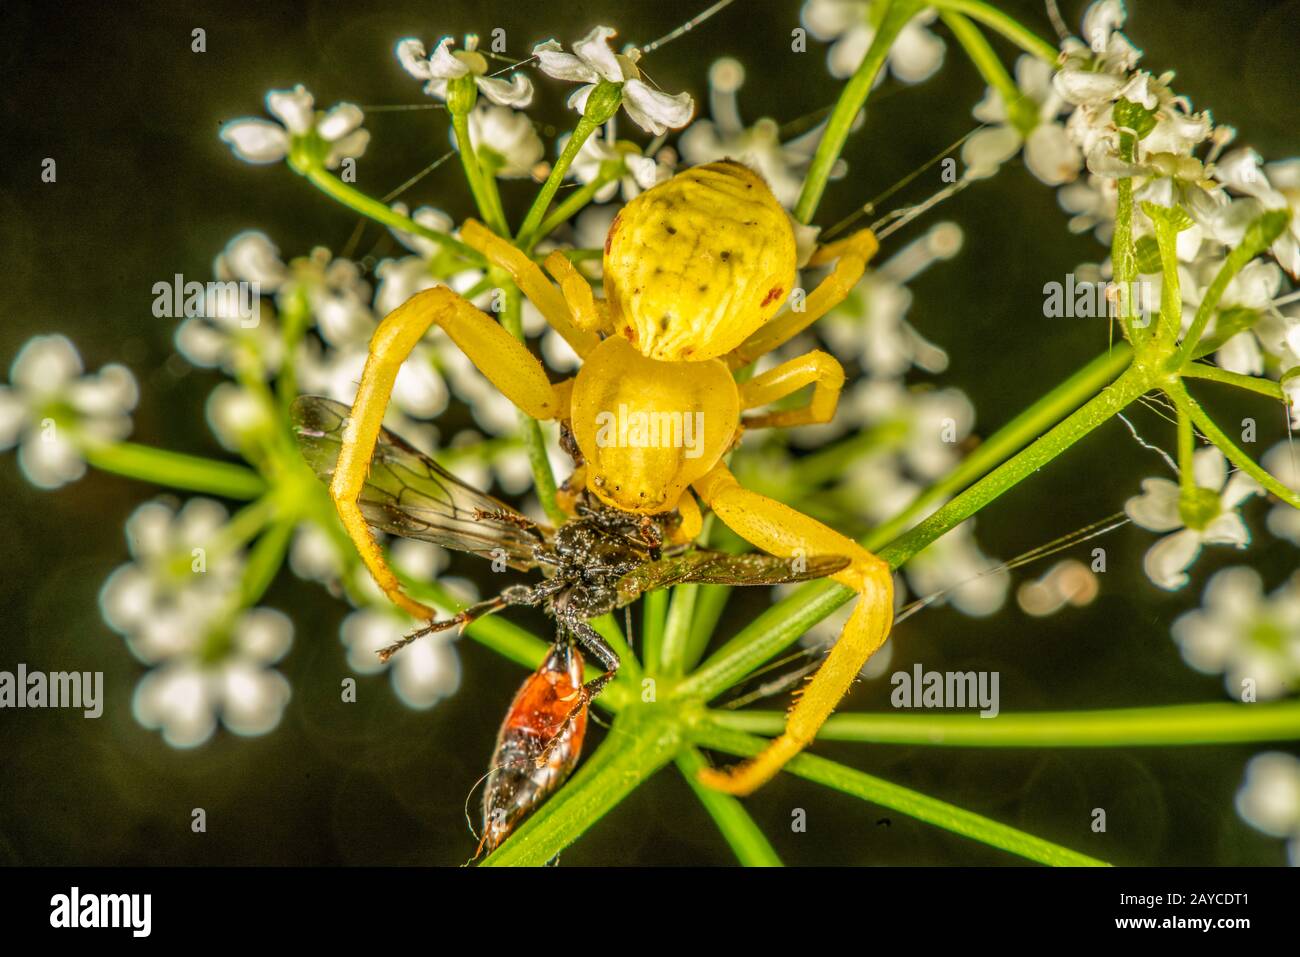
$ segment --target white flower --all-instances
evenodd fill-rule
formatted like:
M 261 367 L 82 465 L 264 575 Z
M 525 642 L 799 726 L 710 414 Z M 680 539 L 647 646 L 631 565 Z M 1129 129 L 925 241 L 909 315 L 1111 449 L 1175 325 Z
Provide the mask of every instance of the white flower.
M 119 364 L 106 365 L 96 374 L 86 376 L 79 354 L 70 340 L 61 335 L 35 336 L 21 347 L 10 368 L 10 385 L 0 385 L 0 451 L 18 446 L 18 462 L 26 478 L 38 488 L 53 489 L 80 478 L 87 469 L 80 449 L 83 444 L 122 441 L 131 431 L 130 413 L 138 401 L 137 383 L 128 368 Z
M 885 441 L 898 455 L 902 464 L 916 477 L 927 480 L 938 479 L 961 459 L 961 445 L 974 426 L 975 410 L 968 397 L 958 389 L 952 388 L 924 391 L 908 389 L 901 381 L 892 379 L 863 379 L 842 402 L 846 416 L 863 427 L 878 429 L 890 436 Z
M 426 94 L 446 101 L 449 82 L 471 75 L 475 85 L 491 102 L 503 106 L 521 108 L 530 105 L 533 94 L 532 84 L 528 77 L 516 72 L 509 81 L 487 75 L 488 65 L 486 58 L 477 52 L 478 36 L 470 35 L 465 38 L 465 50 L 453 52 L 450 48 L 455 42 L 453 37 L 442 37 L 431 55 L 427 55 L 425 45 L 419 39 L 407 38 L 399 41 L 396 47 L 396 55 L 403 68 L 416 79 L 427 81 L 424 88 Z
M 1205 544 L 1228 544 L 1245 549 L 1251 534 L 1236 509 L 1245 499 L 1261 490 L 1255 480 L 1240 471 L 1228 477 L 1227 463 L 1221 451 L 1214 447 L 1199 449 L 1193 456 L 1193 470 L 1198 492 L 1196 502 L 1183 502 L 1178 484 L 1162 477 L 1142 481 L 1143 492 L 1126 501 L 1125 512 L 1134 523 L 1150 531 L 1171 533 L 1158 541 L 1147 552 L 1144 561 L 1145 573 L 1155 585 L 1168 590 L 1177 590 L 1189 581 L 1185 571 L 1194 561 Z
M 1296 576 L 1265 598 L 1260 576 L 1254 569 L 1238 566 L 1216 572 L 1205 589 L 1202 608 L 1182 615 L 1173 625 L 1172 634 L 1188 664 L 1206 674 L 1223 674 L 1229 695 L 1241 698 L 1249 681 L 1254 693 L 1248 700 L 1276 698 L 1300 686 L 1300 576 Z
M 393 656 L 388 663 L 381 662 L 377 651 L 394 643 L 420 627 L 421 623 L 397 611 L 384 608 L 359 610 L 347 616 L 341 627 L 341 638 L 346 647 L 349 666 L 362 675 L 388 670 L 393 689 L 403 703 L 414 709 L 428 709 L 457 690 L 460 682 L 460 665 L 453 643 L 455 632 L 445 632 L 423 636 Z
M 148 665 L 191 650 L 197 637 L 227 607 L 243 567 L 238 551 L 218 545 L 228 517 L 225 507 L 211 499 L 193 498 L 178 510 L 171 500 L 161 499 L 141 504 L 126 521 L 125 532 L 132 561 L 117 568 L 104 583 L 100 593 L 100 608 L 105 621 L 126 639 L 134 655 Z
M 1261 459 L 1261 465 L 1285 486 L 1300 494 L 1300 445 L 1292 441 L 1284 440 L 1268 451 Z M 1300 545 L 1300 510 L 1284 502 L 1279 502 L 1271 510 L 1267 518 L 1267 525 L 1272 535 L 1290 540 L 1293 544 Z
M 836 78 L 847 78 L 855 72 L 861 63 L 876 33 L 872 17 L 873 4 L 864 0 L 808 0 L 801 13 L 803 24 L 815 38 L 824 42 L 834 41 L 827 55 L 828 70 Z M 888 67 L 900 81 L 910 84 L 919 83 L 933 75 L 942 65 L 946 49 L 944 41 L 926 28 L 936 17 L 934 10 L 924 10 L 902 28 L 888 54 Z
M 544 155 L 544 147 L 529 118 L 526 114 L 504 107 L 484 103 L 477 105 L 468 118 L 471 145 L 480 161 L 494 176 L 501 178 L 522 178 L 530 176 L 534 168 Z
M 414 222 L 433 231 L 450 235 L 454 228 L 454 223 L 451 217 L 440 209 L 429 206 L 421 206 L 409 215 Z M 439 243 L 417 233 L 402 231 L 390 226 L 390 232 L 405 246 L 426 260 L 433 258 L 443 247 Z M 408 216 L 407 204 L 399 201 L 392 204 L 391 209 L 403 216 Z M 388 310 L 379 310 L 376 305 L 376 310 L 385 315 Z
M 636 145 L 625 141 L 610 142 L 603 133 L 597 132 L 584 141 L 567 174 L 585 185 L 599 178 L 609 163 L 610 179 L 593 196 L 596 203 L 607 203 L 621 188 L 623 200 L 630 200 L 640 193 L 671 177 L 672 169 L 643 154 Z M 571 134 L 566 134 L 557 141 L 557 148 L 562 152 Z
M 1236 797 L 1236 808 L 1241 817 L 1255 828 L 1270 836 L 1288 839 L 1288 855 L 1291 866 L 1300 866 L 1300 760 L 1293 755 L 1282 752 L 1266 752 L 1253 757 L 1247 766 L 1246 778 Z
M 1066 104 L 1052 84 L 1052 67 L 1033 56 L 1025 54 L 1018 59 L 1016 66 L 1016 84 L 1024 99 L 1016 108 L 1020 112 L 1014 117 L 998 91 L 990 86 L 984 98 L 973 110 L 973 115 L 988 126 L 973 134 L 962 147 L 963 162 L 969 178 L 982 178 L 992 173 L 1023 145 L 1025 164 L 1032 174 L 1047 185 L 1055 186 L 1074 181 L 1083 162 L 1080 150 L 1071 140 L 1064 125 L 1057 120 Z M 1031 121 L 1033 125 L 1027 133 L 1023 130 Z
M 824 122 L 803 135 L 783 144 L 780 139 L 780 128 L 774 119 L 761 118 L 752 127 L 745 127 L 740 116 L 736 94 L 744 84 L 745 70 L 737 60 L 726 57 L 713 62 L 709 72 L 711 118 L 698 120 L 683 133 L 678 144 L 683 158 L 693 165 L 724 159 L 733 159 L 751 167 L 763 177 L 780 203 L 787 208 L 794 207 L 802 187 L 804 174 L 826 127 Z M 848 165 L 838 160 L 830 173 L 832 179 L 843 177 Z
M 252 304 L 252 309 L 246 311 L 240 297 L 220 294 L 208 297 L 205 292 L 205 306 L 199 314 L 185 316 L 176 328 L 173 341 L 177 351 L 194 365 L 204 368 L 218 368 L 233 375 L 242 358 L 251 353 L 261 367 L 269 372 L 277 371 L 283 358 L 283 340 L 269 308 L 261 295 Z M 214 261 L 214 275 L 221 285 L 233 282 L 252 284 L 259 294 L 268 294 L 287 289 L 291 271 L 280 259 L 279 251 L 264 233 L 250 230 L 236 234 Z
M 314 98 L 301 84 L 290 90 L 269 91 L 266 98 L 267 111 L 281 121 L 277 123 L 258 118 L 242 118 L 230 121 L 222 126 L 220 135 L 239 159 L 255 164 L 279 163 L 288 156 L 294 140 L 315 133 L 326 147 L 322 160 L 328 168 L 337 168 L 345 157 L 357 158 L 363 154 L 369 141 L 369 132 L 361 128 L 365 116 L 360 108 L 351 103 L 339 103 L 323 115 L 314 111 Z
M 349 666 L 359 674 L 369 675 L 388 671 L 392 687 L 402 702 L 411 708 L 426 709 L 456 692 L 460 682 L 460 665 L 454 646 L 458 633 L 454 630 L 426 635 L 408 645 L 384 663 L 377 653 L 423 625 L 391 605 L 367 575 L 361 581 L 361 587 L 373 602 L 373 606 L 354 612 L 345 618 L 340 628 L 340 638 L 346 648 Z M 405 574 L 424 580 L 437 578 L 447 561 L 446 552 L 432 545 L 403 539 L 393 541 L 393 561 Z M 457 579 L 440 578 L 440 583 L 460 597 L 472 600 L 476 597 L 473 587 Z M 439 608 L 440 613 L 450 614 L 450 610 Z
M 1271 251 L 1280 265 L 1293 277 L 1300 277 L 1300 158 L 1263 165 L 1260 155 L 1251 149 L 1239 149 L 1225 155 L 1213 165 L 1213 177 L 1226 186 L 1258 201 L 1262 209 L 1289 209 L 1291 216 L 1288 226 L 1272 245 Z
M 634 123 L 648 133 L 658 136 L 670 128 L 681 128 L 689 122 L 694 111 L 694 102 L 688 93 L 670 95 L 654 89 L 644 82 L 632 56 L 614 53 L 607 42 L 617 34 L 612 27 L 598 26 L 573 45 L 574 54 L 564 53 L 560 44 L 553 39 L 535 46 L 532 52 L 539 62 L 539 68 L 549 76 L 583 84 L 568 98 L 568 105 L 580 113 L 584 112 L 588 97 L 601 81 L 622 85 L 622 105 Z
M 276 413 L 260 395 L 233 382 L 222 382 L 214 388 L 205 404 L 205 417 L 214 435 L 223 447 L 230 451 L 239 453 L 248 448 L 251 443 L 273 437 L 277 428 Z
M 161 730 L 165 741 L 174 748 L 190 748 L 206 742 L 215 731 L 218 719 L 227 729 L 239 735 L 252 736 L 268 733 L 278 725 L 291 694 L 285 677 L 269 666 L 284 656 L 292 642 L 293 624 L 286 615 L 269 608 L 256 608 L 241 612 L 224 637 L 221 657 L 215 663 L 207 660 L 208 648 L 196 647 L 193 654 L 176 657 L 143 676 L 136 688 L 132 704 L 135 717 L 146 728 Z

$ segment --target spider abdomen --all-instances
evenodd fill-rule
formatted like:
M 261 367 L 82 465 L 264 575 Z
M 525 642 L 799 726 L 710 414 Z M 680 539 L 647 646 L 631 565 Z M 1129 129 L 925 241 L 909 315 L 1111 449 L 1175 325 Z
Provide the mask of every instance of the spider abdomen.
M 692 168 L 636 197 L 618 214 L 606 242 L 604 266 L 605 289 L 614 330 L 648 358 L 672 361 L 702 361 L 727 354 L 776 313 L 792 289 L 796 266 L 795 239 L 787 216 L 762 178 L 740 163 L 725 161 Z

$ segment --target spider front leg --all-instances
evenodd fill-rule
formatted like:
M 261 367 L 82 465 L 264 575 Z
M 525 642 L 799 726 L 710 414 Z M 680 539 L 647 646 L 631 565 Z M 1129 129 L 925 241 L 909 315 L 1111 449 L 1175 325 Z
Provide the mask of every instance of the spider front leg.
M 866 264 L 879 248 L 874 233 L 868 228 L 843 239 L 820 247 L 810 259 L 808 265 L 814 267 L 835 262 L 834 270 L 806 297 L 801 310 L 787 309 L 760 328 L 725 358 L 732 368 L 742 367 L 790 340 L 847 298 L 862 277 Z
M 693 486 L 724 523 L 746 540 L 770 553 L 781 556 L 842 555 L 849 558 L 851 564 L 832 578 L 858 593 L 856 606 L 824 663 L 812 677 L 788 715 L 785 730 L 752 759 L 727 769 L 708 769 L 701 773 L 701 780 L 709 786 L 736 795 L 747 795 L 762 785 L 813 740 L 817 732 L 850 687 L 864 663 L 886 641 L 893 618 L 893 582 L 889 566 L 855 542 L 815 520 L 783 504 L 741 487 L 725 466 L 719 465 Z
M 344 429 L 339 456 L 329 490 L 345 529 L 377 584 L 393 603 L 416 618 L 433 619 L 436 611 L 404 594 L 357 505 L 399 368 L 433 324 L 441 327 L 479 370 L 514 404 L 536 419 L 553 419 L 567 414 L 567 390 L 552 385 L 544 368 L 528 349 L 498 323 L 447 287 L 439 286 L 414 295 L 382 320 L 373 336 L 352 410 Z
M 487 258 L 490 264 L 508 273 L 516 285 L 541 313 L 549 325 L 559 333 L 580 357 L 584 357 L 600 342 L 595 330 L 586 328 L 587 318 L 572 307 L 563 294 L 551 284 L 539 266 L 517 247 L 474 220 L 467 220 L 460 230 L 463 240 Z M 573 321 L 576 312 L 579 324 Z

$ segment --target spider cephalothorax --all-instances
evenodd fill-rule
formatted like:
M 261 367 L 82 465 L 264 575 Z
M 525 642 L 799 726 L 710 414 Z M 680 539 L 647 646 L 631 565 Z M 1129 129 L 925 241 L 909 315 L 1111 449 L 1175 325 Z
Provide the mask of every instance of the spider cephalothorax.
M 673 541 L 687 543 L 702 527 L 697 495 L 733 531 L 771 554 L 801 560 L 814 556 L 842 556 L 849 563 L 831 577 L 859 593 L 859 601 L 826 662 L 803 691 L 784 732 L 756 759 L 730 771 L 708 773 L 708 784 L 741 794 L 755 789 L 807 744 L 851 684 L 863 662 L 884 642 L 892 617 L 892 580 L 887 566 L 850 539 L 789 507 L 741 487 L 721 459 L 746 429 L 825 423 L 832 417 L 845 376 L 836 360 L 819 351 L 803 354 L 739 383 L 732 373 L 790 340 L 849 294 L 877 247 L 869 229 L 817 249 L 808 266 L 833 266 L 829 276 L 791 308 L 780 311 L 792 292 L 797 259 L 791 223 L 762 179 L 742 164 L 726 161 L 688 169 L 630 201 L 613 223 L 604 248 L 604 299 L 596 299 L 590 285 L 561 251 L 544 261 L 559 290 L 523 251 L 475 221 L 464 223 L 462 239 L 510 277 L 584 361 L 576 378 L 555 384 L 535 357 L 499 324 L 444 286 L 418 293 L 384 319 L 376 332 L 330 487 L 342 518 L 377 582 L 394 601 L 413 614 L 428 618 L 433 612 L 404 594 L 371 536 L 357 503 L 397 371 L 414 346 L 436 323 L 507 397 L 534 418 L 560 420 L 571 432 L 585 461 L 571 486 L 622 512 L 646 517 L 678 512 Z M 552 607 L 560 619 L 576 620 L 603 606 L 584 587 Z M 802 407 L 743 415 L 808 388 L 812 393 Z

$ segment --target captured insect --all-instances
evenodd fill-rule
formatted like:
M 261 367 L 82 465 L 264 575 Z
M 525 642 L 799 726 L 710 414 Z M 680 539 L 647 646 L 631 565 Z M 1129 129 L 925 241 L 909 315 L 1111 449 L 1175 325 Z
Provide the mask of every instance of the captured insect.
M 567 779 L 580 758 L 587 720 L 586 704 L 579 704 L 579 711 L 572 713 L 573 705 L 580 700 L 583 674 L 583 658 L 573 643 L 562 639 L 553 645 L 547 657 L 516 693 L 499 731 L 485 787 L 483 806 L 483 833 L 474 857 L 498 848 L 511 833 Z
M 546 577 L 535 585 L 511 585 L 495 597 L 475 604 L 449 618 L 428 623 L 379 653 L 384 660 L 423 635 L 466 625 L 480 617 L 510 606 L 542 606 L 556 620 L 562 640 L 572 637 L 606 669 L 582 687 L 571 711 L 586 705 L 617 672 L 619 657 L 588 621 L 634 602 L 644 592 L 688 582 L 741 585 L 770 585 L 803 581 L 835 574 L 848 565 L 848 557 L 820 556 L 794 562 L 763 554 L 735 555 L 678 544 L 664 546 L 664 533 L 672 525 L 664 516 L 642 516 L 578 501 L 577 516 L 557 529 L 535 522 L 504 503 L 464 483 L 397 435 L 381 428 L 366 479 L 357 500 L 365 522 L 374 529 L 482 556 L 521 571 L 541 569 Z M 323 397 L 300 396 L 291 409 L 299 444 L 305 459 L 323 481 L 331 481 L 350 419 L 348 406 Z
M 570 430 L 585 461 L 577 483 L 608 509 L 670 524 L 673 544 L 689 543 L 703 526 L 698 498 L 739 536 L 777 557 L 842 556 L 845 563 L 830 575 L 860 596 L 838 640 L 789 715 L 785 730 L 755 758 L 731 769 L 703 771 L 706 784 L 737 794 L 751 793 L 808 744 L 851 685 L 861 666 L 886 640 L 892 619 L 893 585 L 889 567 L 851 539 L 788 506 L 741 487 L 722 459 L 748 429 L 826 423 L 832 418 L 845 377 L 837 361 L 821 351 L 808 352 L 739 383 L 734 373 L 795 337 L 850 294 L 878 245 L 869 228 L 817 248 L 808 265 L 834 267 L 808 295 L 792 296 L 798 261 L 791 222 L 762 177 L 738 162 L 724 161 L 691 168 L 637 196 L 616 216 L 604 243 L 602 300 L 563 252 L 552 252 L 544 262 L 558 289 L 526 252 L 473 219 L 463 223 L 461 239 L 506 274 L 583 360 L 576 377 L 554 384 L 537 358 L 503 326 L 444 285 L 419 292 L 385 317 L 375 332 L 329 487 L 344 525 L 375 580 L 392 601 L 414 616 L 432 620 L 434 611 L 404 593 L 371 532 L 364 499 L 388 401 L 400 367 L 418 343 L 436 324 L 507 398 L 534 419 L 557 420 Z M 483 507 L 482 520 L 457 508 L 457 528 L 477 524 L 471 535 L 510 542 L 529 553 L 547 533 L 515 524 Z M 798 393 L 811 385 L 811 396 L 801 408 L 743 414 Z M 563 617 L 562 586 L 552 584 L 551 606 Z M 608 541 L 618 533 L 592 523 L 579 525 Z M 650 430 L 622 428 L 629 419 L 658 426 Z M 499 599 L 508 605 L 521 591 Z

